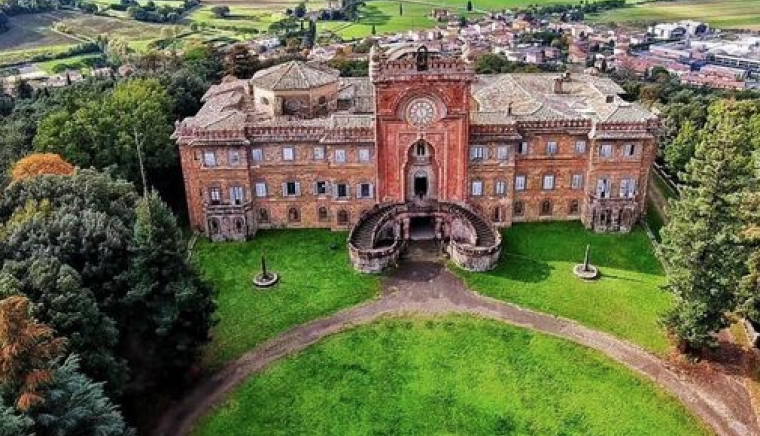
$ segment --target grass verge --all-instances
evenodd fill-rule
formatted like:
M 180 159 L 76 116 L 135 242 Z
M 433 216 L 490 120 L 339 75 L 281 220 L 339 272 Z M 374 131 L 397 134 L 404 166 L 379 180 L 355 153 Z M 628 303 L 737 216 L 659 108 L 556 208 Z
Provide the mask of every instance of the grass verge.
M 451 316 L 425 320 L 388 319 L 373 325 L 360 327 L 327 339 L 297 355 L 280 362 L 250 379 L 234 393 L 229 401 L 203 420 L 194 436 L 291 435 L 493 435 L 497 434 L 557 436 L 562 435 L 608 436 L 639 435 L 697 436 L 710 434 L 677 401 L 646 380 L 642 379 L 599 353 L 565 341 L 487 320 Z

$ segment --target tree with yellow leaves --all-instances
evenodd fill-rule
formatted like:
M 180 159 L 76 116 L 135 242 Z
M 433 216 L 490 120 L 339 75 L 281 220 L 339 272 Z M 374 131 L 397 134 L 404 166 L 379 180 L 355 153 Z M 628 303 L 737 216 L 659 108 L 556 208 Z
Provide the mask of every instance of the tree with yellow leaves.
M 61 175 L 71 175 L 74 171 L 74 166 L 67 162 L 57 154 L 51 153 L 33 153 L 19 160 L 14 166 L 12 172 L 12 179 L 14 182 L 31 177 L 48 174 Z

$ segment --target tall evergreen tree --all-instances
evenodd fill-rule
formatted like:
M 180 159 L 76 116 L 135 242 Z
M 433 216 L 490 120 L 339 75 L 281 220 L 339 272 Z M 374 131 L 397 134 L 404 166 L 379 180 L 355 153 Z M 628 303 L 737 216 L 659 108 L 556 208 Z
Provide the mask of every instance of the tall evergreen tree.
M 104 393 L 103 383 L 95 383 L 79 371 L 79 359 L 73 355 L 67 358 L 55 371 L 53 379 L 45 394 L 46 402 L 31 412 L 35 425 L 36 436 L 129 436 L 134 433 L 127 427 L 121 414 L 117 408 Z
M 215 308 L 210 287 L 204 283 L 187 259 L 186 252 L 175 218 L 155 192 L 151 192 L 139 201 L 136 210 L 131 266 L 129 274 L 131 286 L 123 302 L 129 308 L 125 313 L 136 320 L 126 334 L 126 345 L 141 352 L 128 354 L 140 357 L 140 361 L 133 361 L 132 368 L 140 368 L 139 373 L 152 375 L 154 381 L 180 378 L 195 360 L 199 348 L 208 341 L 208 333 L 213 321 L 212 315 Z M 150 384 L 151 379 L 142 381 Z
M 744 109 L 734 102 L 720 102 L 711 106 L 708 123 L 699 136 L 692 161 L 688 165 L 684 178 L 687 184 L 681 192 L 681 198 L 671 203 L 670 211 L 671 219 L 663 232 L 662 253 L 669 264 L 668 287 L 675 297 L 675 305 L 665 317 L 666 324 L 679 339 L 682 350 L 691 350 L 712 343 L 712 335 L 729 324 L 728 313 L 736 308 L 738 301 L 737 293 L 748 255 L 741 236 L 743 225 L 739 208 L 744 194 L 753 182 L 750 145 L 752 140 L 746 118 L 739 116 Z

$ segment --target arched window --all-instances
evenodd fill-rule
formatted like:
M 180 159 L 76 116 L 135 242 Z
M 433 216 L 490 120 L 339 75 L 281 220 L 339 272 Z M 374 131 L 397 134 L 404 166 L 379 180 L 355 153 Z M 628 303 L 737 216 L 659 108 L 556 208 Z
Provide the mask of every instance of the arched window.
M 288 211 L 288 218 L 289 222 L 299 222 L 300 220 L 300 213 L 297 207 L 291 207 Z
M 552 215 L 552 202 L 549 200 L 543 200 L 540 205 L 540 215 L 544 216 L 548 216 Z
M 513 215 L 516 216 L 522 216 L 524 213 L 524 202 L 520 200 L 518 200 L 513 203 Z
M 502 210 L 500 206 L 497 206 L 493 208 L 492 213 L 492 221 L 498 223 L 502 221 Z
M 318 208 L 318 220 L 322 222 L 324 222 L 329 220 L 328 210 L 327 208 L 323 206 Z
M 416 156 L 421 157 L 427 156 L 426 155 L 426 148 L 424 143 L 422 142 L 418 142 L 415 148 L 415 152 Z
M 270 221 L 270 217 L 269 212 L 267 209 L 263 208 L 258 210 L 258 221 L 261 223 L 269 223 Z
M 347 225 L 349 222 L 349 214 L 348 212 L 344 210 L 340 210 L 337 215 L 337 221 L 338 225 Z
M 580 207 L 579 200 L 571 200 L 569 206 L 569 214 L 572 215 L 578 215 L 580 212 Z
M 235 229 L 238 234 L 240 234 L 244 233 L 245 224 L 242 218 L 236 218 L 234 221 Z
M 217 235 L 220 231 L 220 225 L 219 220 L 215 218 L 212 218 L 208 220 L 209 226 L 209 230 L 212 235 Z

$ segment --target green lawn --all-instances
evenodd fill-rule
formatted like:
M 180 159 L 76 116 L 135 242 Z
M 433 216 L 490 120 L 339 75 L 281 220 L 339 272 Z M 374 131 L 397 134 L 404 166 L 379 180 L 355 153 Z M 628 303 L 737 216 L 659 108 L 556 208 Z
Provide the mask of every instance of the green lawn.
M 683 1 L 657 2 L 608 11 L 592 19 L 599 21 L 612 22 L 638 22 L 645 23 L 657 21 L 674 21 L 688 19 L 707 21 L 712 27 L 733 28 L 743 28 L 755 30 L 760 30 L 760 0 L 687 0 Z
M 207 349 L 204 363 L 212 369 L 239 356 L 264 341 L 291 327 L 332 313 L 340 309 L 357 304 L 376 295 L 379 288 L 379 278 L 354 272 L 349 262 L 346 246 L 346 234 L 320 230 L 288 230 L 284 231 L 260 231 L 251 242 L 237 243 L 211 243 L 203 239 L 197 243 L 194 257 L 204 274 L 212 283 L 218 292 L 218 323 L 213 332 L 213 341 Z M 251 281 L 252 276 L 260 270 L 260 257 L 263 251 L 270 269 L 281 274 L 281 281 L 275 288 L 266 291 L 254 290 Z
M 489 296 L 541 311 L 576 320 L 590 327 L 606 331 L 661 354 L 668 350 L 668 340 L 658 322 L 659 317 L 671 304 L 671 296 L 658 287 L 664 283 L 663 270 L 655 255 L 644 230 L 639 228 L 626 235 L 595 234 L 588 231 L 579 222 L 517 224 L 504 231 L 503 255 L 496 270 L 484 273 L 473 273 L 457 270 L 471 289 Z M 582 261 L 586 244 L 591 245 L 591 262 L 600 268 L 602 278 L 593 282 L 584 282 L 574 277 L 571 268 Z
M 704 436 L 711 434 L 674 399 L 652 384 L 596 352 L 565 341 L 490 321 L 459 317 L 448 317 L 426 320 L 389 319 L 331 337 L 295 356 L 285 359 L 250 379 L 234 392 L 228 402 L 205 418 L 194 432 L 194 436 L 293 435 L 540 435 L 627 436 L 631 435 L 664 436 Z

